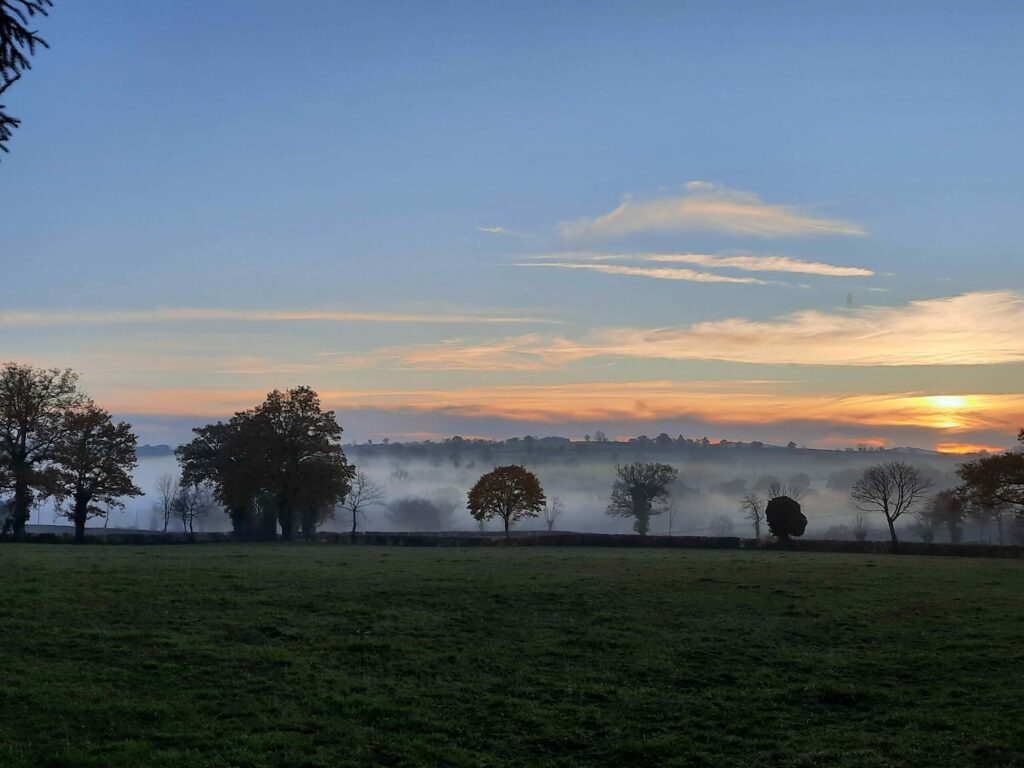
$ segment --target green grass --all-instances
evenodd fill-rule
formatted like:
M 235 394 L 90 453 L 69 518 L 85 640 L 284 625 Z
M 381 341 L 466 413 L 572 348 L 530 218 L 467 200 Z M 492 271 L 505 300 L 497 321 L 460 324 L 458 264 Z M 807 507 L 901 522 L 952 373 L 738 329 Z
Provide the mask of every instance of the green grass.
M 749 552 L 511 548 L 427 549 L 284 545 L 213 545 L 149 547 L 13 545 L 0 547 L 0 766 L 591 766 L 1021 766 L 1024 758 L 1024 561 Z

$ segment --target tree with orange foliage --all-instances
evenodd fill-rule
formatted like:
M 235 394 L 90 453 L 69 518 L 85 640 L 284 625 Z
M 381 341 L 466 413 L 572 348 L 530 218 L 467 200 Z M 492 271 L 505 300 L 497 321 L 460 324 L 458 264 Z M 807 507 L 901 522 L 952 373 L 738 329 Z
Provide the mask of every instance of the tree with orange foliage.
M 481 522 L 498 517 L 503 520 L 506 538 L 508 538 L 510 526 L 523 518 L 538 517 L 543 509 L 546 499 L 538 479 L 533 473 L 518 464 L 498 467 L 481 477 L 469 492 L 467 506 L 473 518 Z

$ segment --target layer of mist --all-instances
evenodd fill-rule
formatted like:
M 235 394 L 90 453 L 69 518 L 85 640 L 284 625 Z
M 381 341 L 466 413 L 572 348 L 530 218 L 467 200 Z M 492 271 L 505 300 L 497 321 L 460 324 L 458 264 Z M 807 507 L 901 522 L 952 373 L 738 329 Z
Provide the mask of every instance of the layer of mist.
M 571 442 L 559 439 L 490 443 L 458 440 L 439 443 L 362 445 L 345 446 L 350 460 L 383 490 L 386 503 L 370 507 L 358 522 L 360 531 L 499 531 L 498 521 L 481 526 L 465 509 L 466 492 L 480 476 L 498 464 L 521 463 L 537 475 L 549 499 L 560 499 L 563 510 L 552 528 L 558 531 L 632 533 L 632 520 L 605 514 L 616 465 L 641 459 L 666 463 L 679 468 L 679 479 L 673 489 L 675 514 L 663 513 L 652 518 L 651 535 L 753 535 L 753 527 L 740 509 L 745 492 L 765 492 L 774 480 L 802 491 L 801 503 L 809 521 L 805 538 L 851 539 L 857 511 L 850 506 L 848 491 L 866 465 L 897 459 L 913 462 L 934 484 L 933 491 L 956 486 L 958 457 L 913 450 L 828 451 L 743 444 L 709 445 L 690 443 L 659 447 L 651 443 Z M 142 454 L 134 477 L 147 496 L 126 500 L 124 509 L 111 509 L 108 519 L 92 519 L 89 529 L 162 530 L 162 519 L 153 508 L 158 477 L 179 472 L 173 454 Z M 998 543 L 995 526 L 984 521 L 967 520 L 963 540 Z M 197 531 L 230 531 L 228 517 L 219 510 L 197 521 Z M 57 517 L 51 504 L 33 510 L 33 525 L 66 525 L 68 521 Z M 349 513 L 339 509 L 322 530 L 343 532 L 351 528 Z M 878 514 L 868 516 L 868 539 L 887 539 L 884 519 Z M 521 521 L 514 530 L 548 530 L 543 517 Z M 901 536 L 909 540 L 917 538 L 911 515 L 901 519 Z M 1003 534 L 1008 544 L 1022 533 L 1012 524 Z M 169 531 L 181 531 L 181 522 L 172 520 Z M 938 530 L 936 541 L 946 540 L 946 531 Z

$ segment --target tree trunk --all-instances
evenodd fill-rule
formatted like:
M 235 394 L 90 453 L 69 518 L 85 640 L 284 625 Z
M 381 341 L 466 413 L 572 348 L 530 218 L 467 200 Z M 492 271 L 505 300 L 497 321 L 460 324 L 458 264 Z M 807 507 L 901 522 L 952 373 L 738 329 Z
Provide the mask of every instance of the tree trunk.
M 25 528 L 29 515 L 31 496 L 27 481 L 22 472 L 18 472 L 15 477 L 13 520 L 13 532 L 15 541 L 19 541 L 24 538 Z
M 649 525 L 649 505 L 646 499 L 638 499 L 634 496 L 632 505 L 635 519 L 634 529 L 641 537 L 645 537 L 648 531 Z
M 280 526 L 282 539 L 289 541 L 293 540 L 295 524 L 295 515 L 287 494 L 282 493 L 278 498 L 277 503 L 277 512 L 278 522 Z
M 893 520 L 887 516 L 886 516 L 891 538 L 891 551 L 896 554 L 899 550 L 899 544 L 896 533 Z
M 277 521 L 276 516 L 271 513 L 267 510 L 260 511 L 259 520 L 258 537 L 267 540 L 275 540 L 277 532 Z
M 88 510 L 88 499 L 76 499 L 73 518 L 75 529 L 75 543 L 83 543 L 85 539 L 85 525 L 87 520 Z
M 509 517 L 505 516 L 507 517 L 503 517 L 505 537 L 508 541 L 510 538 L 510 532 Z
M 352 513 L 352 524 L 350 540 L 354 542 L 356 538 L 357 528 L 357 522 L 358 508 L 353 508 Z

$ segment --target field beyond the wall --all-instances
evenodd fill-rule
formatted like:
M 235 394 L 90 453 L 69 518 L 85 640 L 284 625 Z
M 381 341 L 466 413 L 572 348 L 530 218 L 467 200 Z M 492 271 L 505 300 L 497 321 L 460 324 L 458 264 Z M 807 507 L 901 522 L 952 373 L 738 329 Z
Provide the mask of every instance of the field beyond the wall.
M 0 764 L 8 768 L 35 766 L 296 766 L 1024 766 L 1024 561 L 785 552 L 561 548 L 406 548 L 263 544 L 227 544 L 166 547 L 0 545 Z

